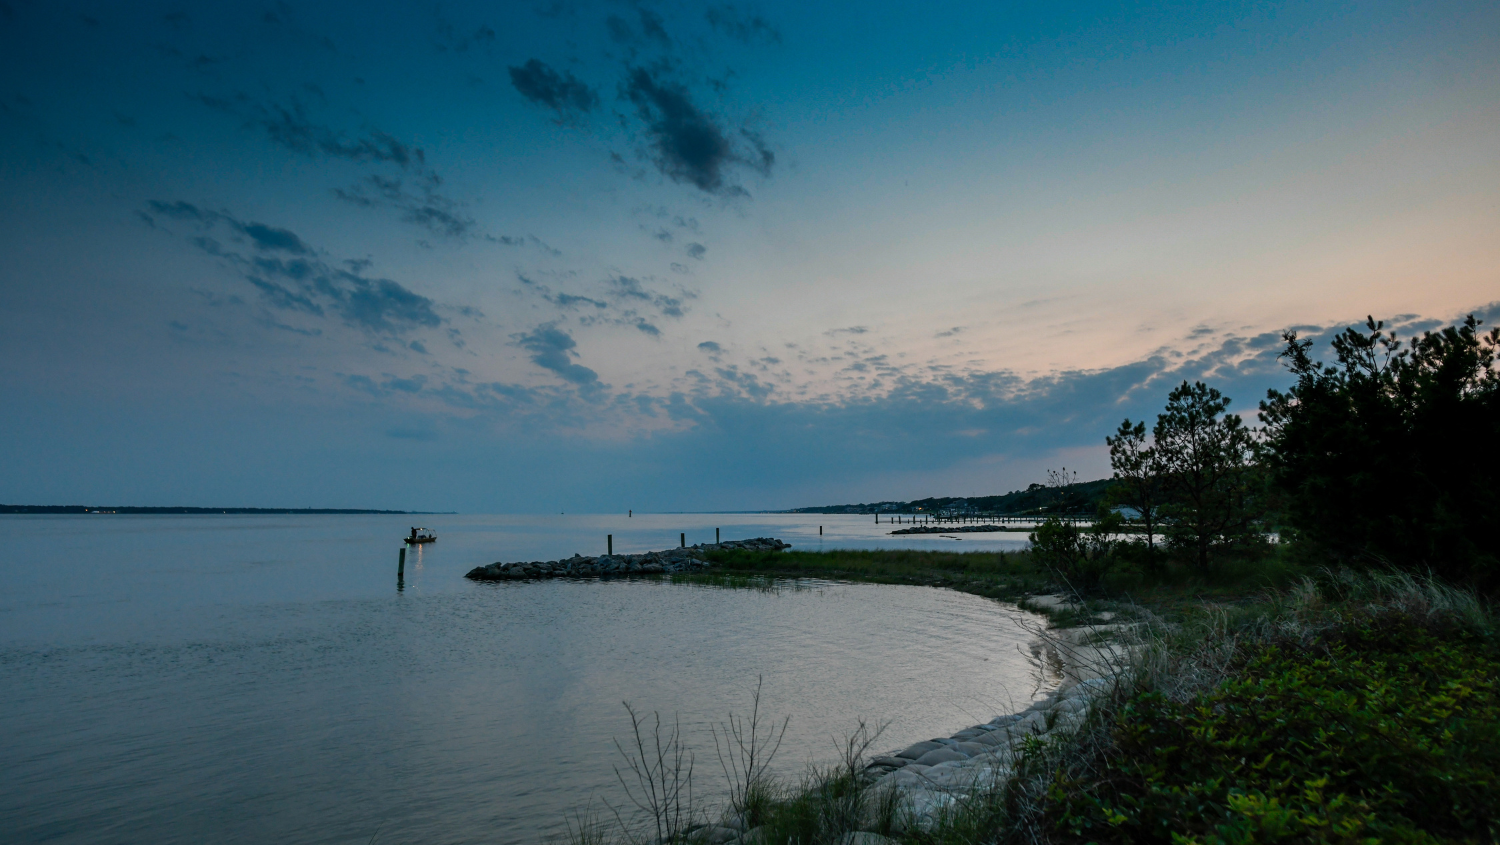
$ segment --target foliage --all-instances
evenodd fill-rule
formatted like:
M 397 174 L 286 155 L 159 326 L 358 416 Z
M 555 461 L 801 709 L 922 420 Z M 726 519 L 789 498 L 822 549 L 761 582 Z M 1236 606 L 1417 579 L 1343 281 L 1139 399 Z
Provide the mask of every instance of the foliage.
M 1083 842 L 1241 843 L 1256 842 L 1495 842 L 1500 832 L 1500 651 L 1487 635 L 1449 625 L 1426 625 L 1407 613 L 1343 614 L 1343 622 L 1307 645 L 1270 639 L 1250 649 L 1224 682 L 1180 701 L 1146 684 L 1112 714 L 1113 744 L 1104 767 L 1085 777 L 1059 773 L 1047 792 L 1047 815 L 1057 840 Z
M 1268 433 L 1268 461 L 1274 485 L 1285 498 L 1287 520 L 1314 553 L 1347 563 L 1387 563 L 1470 581 L 1490 590 L 1500 586 L 1500 453 L 1500 372 L 1495 365 L 1500 329 L 1484 333 L 1472 315 L 1462 323 L 1403 342 L 1371 317 L 1363 332 L 1350 328 L 1332 341 L 1337 364 L 1320 364 L 1311 356 L 1311 343 L 1286 332 L 1283 358 L 1297 382 L 1288 392 L 1270 391 L 1260 410 Z
M 1106 437 L 1113 472 L 1116 483 L 1110 490 L 1107 502 L 1133 508 L 1146 536 L 1147 558 L 1148 567 L 1155 568 L 1155 540 L 1160 520 L 1161 510 L 1166 504 L 1166 492 L 1160 452 L 1147 442 L 1145 423 L 1125 419 L 1113 437 Z
M 1106 513 L 1086 529 L 1052 516 L 1044 520 L 1029 537 L 1032 554 L 1038 564 L 1049 570 L 1076 595 L 1085 596 L 1098 591 L 1104 577 L 1112 567 L 1115 542 L 1110 537 L 1123 525 L 1123 519 L 1115 513 Z
M 1211 550 L 1217 546 L 1240 544 L 1260 534 L 1256 522 L 1258 508 L 1255 437 L 1238 415 L 1224 414 L 1231 400 L 1202 382 L 1184 383 L 1169 394 L 1167 404 L 1152 431 L 1160 475 L 1168 498 L 1162 513 L 1171 519 L 1167 536 L 1173 545 L 1188 550 L 1201 572 L 1209 570 Z

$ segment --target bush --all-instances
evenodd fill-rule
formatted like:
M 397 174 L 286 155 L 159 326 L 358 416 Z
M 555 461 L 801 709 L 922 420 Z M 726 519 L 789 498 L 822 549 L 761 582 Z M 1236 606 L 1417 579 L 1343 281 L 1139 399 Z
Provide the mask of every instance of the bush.
M 1349 616 L 1311 643 L 1264 641 L 1249 649 L 1225 682 L 1179 701 L 1156 689 L 1143 689 L 1127 699 L 1111 716 L 1112 745 L 1105 764 L 1091 776 L 1057 774 L 1048 793 L 1047 817 L 1056 838 L 1066 841 L 1195 843 L 1290 842 L 1496 842 L 1500 834 L 1500 651 L 1488 636 L 1445 624 L 1429 625 L 1404 612 Z
M 1121 528 L 1124 520 L 1117 514 L 1107 512 L 1086 529 L 1080 529 L 1076 524 L 1053 517 L 1045 519 L 1029 537 L 1032 553 L 1037 563 L 1054 574 L 1056 578 L 1077 595 L 1085 596 L 1098 590 L 1104 577 L 1113 566 L 1113 548 L 1115 543 L 1110 536 Z

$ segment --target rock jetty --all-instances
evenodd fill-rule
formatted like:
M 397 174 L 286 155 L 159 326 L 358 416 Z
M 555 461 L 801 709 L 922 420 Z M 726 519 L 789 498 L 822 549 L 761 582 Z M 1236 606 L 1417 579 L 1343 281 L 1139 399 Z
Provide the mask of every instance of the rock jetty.
M 720 550 L 780 551 L 792 546 L 776 538 L 754 538 L 710 544 L 702 544 L 640 554 L 627 554 L 586 557 L 576 554 L 571 558 L 553 561 L 494 563 L 472 569 L 465 577 L 479 581 L 536 580 L 564 577 L 588 577 L 686 572 L 707 569 L 711 564 L 706 557 L 706 552 Z

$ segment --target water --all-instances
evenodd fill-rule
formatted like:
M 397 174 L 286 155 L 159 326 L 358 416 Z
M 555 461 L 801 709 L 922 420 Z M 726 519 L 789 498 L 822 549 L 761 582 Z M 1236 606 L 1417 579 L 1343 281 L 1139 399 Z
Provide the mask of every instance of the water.
M 612 738 L 626 739 L 630 726 L 621 701 L 677 719 L 696 754 L 699 791 L 711 799 L 721 786 L 709 726 L 746 707 L 757 676 L 764 676 L 764 708 L 792 718 L 777 768 L 787 776 L 835 758 L 834 744 L 864 719 L 888 724 L 880 750 L 947 733 L 1030 702 L 1037 682 L 1023 654 L 1025 613 L 978 597 L 927 588 L 803 582 L 772 591 L 734 590 L 636 580 L 476 584 L 461 575 L 481 562 L 600 553 L 607 532 L 621 553 L 710 540 L 717 525 L 726 539 L 776 535 L 802 548 L 817 548 L 820 522 L 827 547 L 1017 548 L 1022 535 L 891 538 L 868 517 L 752 515 L 557 516 L 444 516 L 0 517 L 9 541 L 0 606 L 0 826 L 6 842 L 366 842 L 379 830 L 378 842 L 531 843 L 558 830 L 570 809 L 622 802 Z M 411 552 L 402 591 L 395 584 L 396 542 L 416 519 L 438 531 L 439 543 Z

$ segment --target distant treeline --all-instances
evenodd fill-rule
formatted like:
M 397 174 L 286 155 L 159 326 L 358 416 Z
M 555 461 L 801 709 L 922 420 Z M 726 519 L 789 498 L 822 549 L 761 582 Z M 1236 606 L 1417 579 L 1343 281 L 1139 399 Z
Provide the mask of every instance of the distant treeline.
M 905 502 L 893 501 L 870 503 L 798 508 L 786 512 L 793 513 L 858 514 L 958 511 L 1025 515 L 1045 512 L 1055 514 L 1095 514 L 1114 479 L 1101 479 L 1092 481 L 1072 483 L 1057 487 L 1034 483 L 1026 489 L 1000 495 L 973 497 L 933 497 Z
M 0 504 L 0 514 L 88 514 L 95 513 L 118 514 L 183 515 L 255 514 L 264 515 L 395 515 L 428 513 L 390 510 L 293 508 L 227 508 L 169 507 L 101 506 L 65 505 L 10 505 Z

